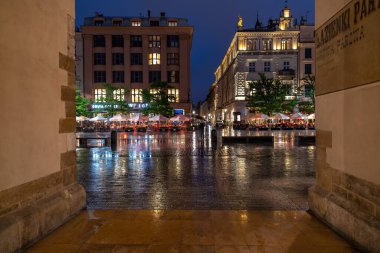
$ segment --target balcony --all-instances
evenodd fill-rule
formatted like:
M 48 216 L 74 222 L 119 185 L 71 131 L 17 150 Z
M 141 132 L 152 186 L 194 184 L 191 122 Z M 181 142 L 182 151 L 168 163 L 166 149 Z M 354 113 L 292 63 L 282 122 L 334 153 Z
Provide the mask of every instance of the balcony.
M 278 70 L 277 74 L 280 79 L 287 80 L 291 80 L 295 78 L 295 70 L 291 69 L 284 69 L 279 71 Z

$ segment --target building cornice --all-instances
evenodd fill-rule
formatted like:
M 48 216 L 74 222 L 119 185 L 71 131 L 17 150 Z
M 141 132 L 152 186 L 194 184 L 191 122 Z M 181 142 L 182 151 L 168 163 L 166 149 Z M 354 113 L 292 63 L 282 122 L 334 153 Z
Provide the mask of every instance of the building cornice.
M 82 34 L 99 35 L 121 35 L 125 34 L 136 35 L 157 35 L 157 33 L 168 34 L 169 32 L 175 34 L 189 34 L 191 37 L 194 31 L 194 26 L 187 26 L 167 27 L 169 26 L 161 27 L 138 27 L 116 26 L 81 26 Z

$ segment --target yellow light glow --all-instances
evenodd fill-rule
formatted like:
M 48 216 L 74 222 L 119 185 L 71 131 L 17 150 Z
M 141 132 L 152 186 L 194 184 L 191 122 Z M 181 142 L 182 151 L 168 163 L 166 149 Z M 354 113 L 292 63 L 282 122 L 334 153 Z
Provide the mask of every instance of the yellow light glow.
M 239 50 L 244 51 L 246 50 L 246 46 L 242 43 L 240 43 L 239 46 Z
M 285 18 L 289 18 L 290 16 L 290 10 L 286 9 L 284 11 L 284 16 Z
M 243 20 L 241 16 L 239 14 L 238 19 L 238 27 L 240 30 L 243 26 Z
M 239 38 L 238 43 L 238 50 L 246 51 L 244 50 L 246 50 L 246 40 L 243 38 Z

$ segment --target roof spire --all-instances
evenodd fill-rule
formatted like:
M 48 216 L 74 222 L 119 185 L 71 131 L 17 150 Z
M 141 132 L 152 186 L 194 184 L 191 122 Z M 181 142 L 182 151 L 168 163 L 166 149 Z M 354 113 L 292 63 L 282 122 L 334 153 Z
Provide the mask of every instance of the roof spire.
M 285 8 L 289 7 L 288 6 L 288 0 L 285 0 Z
M 259 13 L 257 10 L 257 18 L 255 26 L 255 30 L 257 30 L 261 29 L 261 22 L 259 20 Z

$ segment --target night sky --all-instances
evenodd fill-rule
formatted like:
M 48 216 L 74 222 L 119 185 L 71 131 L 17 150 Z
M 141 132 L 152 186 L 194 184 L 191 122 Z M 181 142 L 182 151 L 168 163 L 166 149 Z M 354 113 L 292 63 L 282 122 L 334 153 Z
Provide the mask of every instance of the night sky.
M 95 12 L 99 12 L 106 16 L 147 16 L 147 9 L 151 10 L 153 16 L 158 16 L 161 11 L 166 12 L 166 16 L 171 17 L 179 17 L 188 18 L 189 24 L 194 26 L 193 43 L 191 54 L 191 91 L 192 99 L 194 104 L 206 98 L 208 90 L 214 79 L 214 73 L 217 67 L 220 63 L 231 41 L 236 30 L 237 22 L 237 16 L 242 15 L 244 23 L 244 28 L 253 27 L 256 21 L 257 12 L 261 21 L 265 24 L 269 18 L 278 18 L 281 10 L 285 4 L 285 0 L 76 0 L 76 25 L 82 25 L 84 17 L 94 16 Z M 308 21 L 314 23 L 314 0 L 289 0 L 288 5 L 291 9 L 294 17 L 299 20 L 301 16 L 308 15 Z

